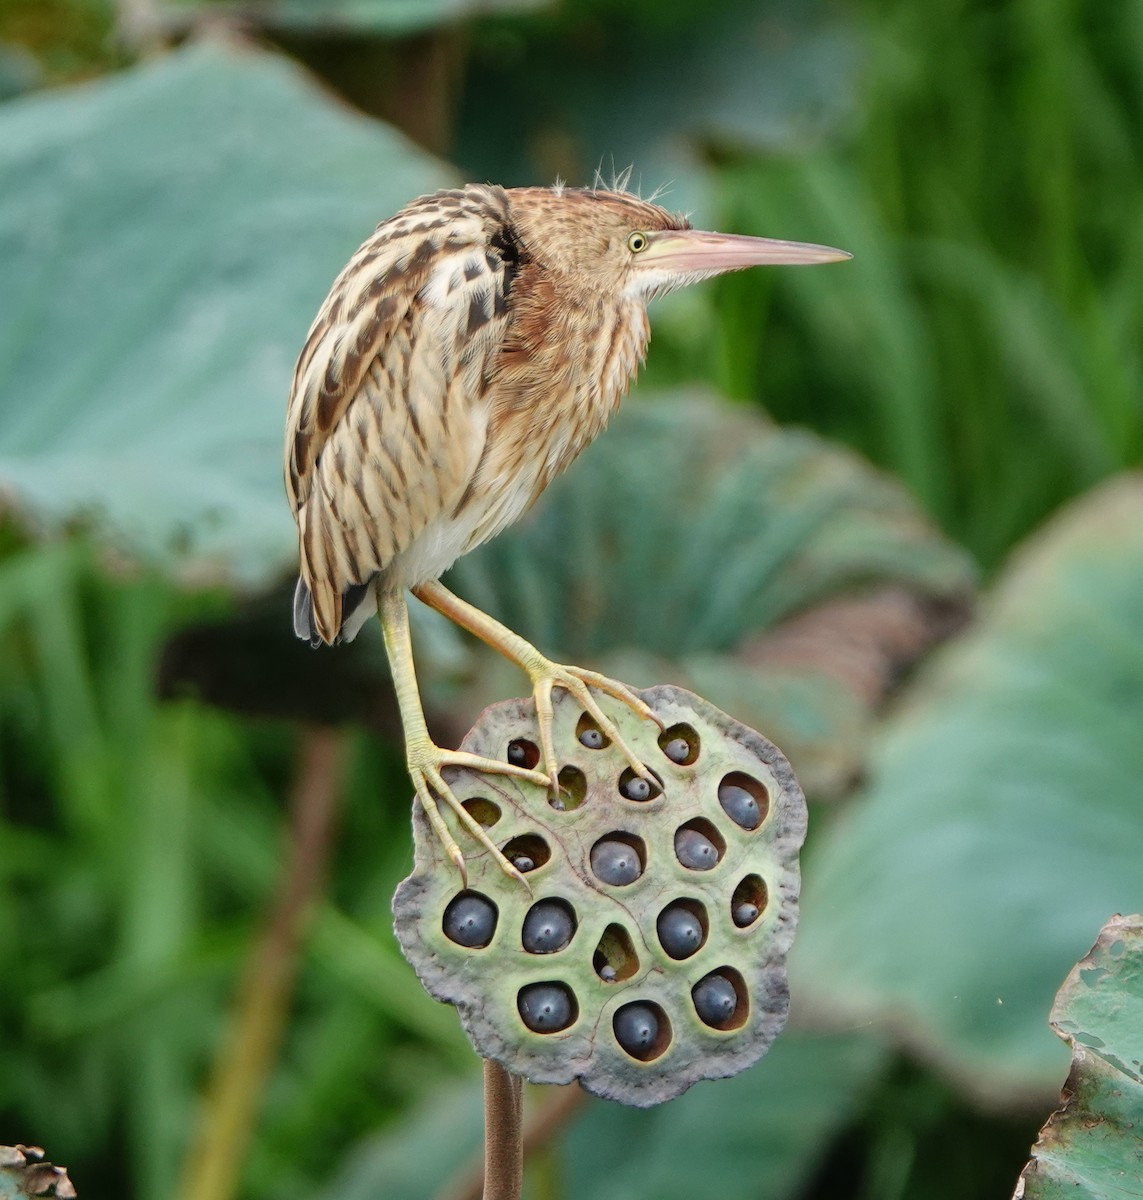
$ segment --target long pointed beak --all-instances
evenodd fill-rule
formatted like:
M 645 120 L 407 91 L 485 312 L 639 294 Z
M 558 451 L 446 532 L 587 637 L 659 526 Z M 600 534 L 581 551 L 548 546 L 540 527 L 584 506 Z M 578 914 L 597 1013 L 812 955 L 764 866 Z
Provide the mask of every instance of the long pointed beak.
M 677 231 L 657 231 L 648 234 L 648 246 L 637 258 L 637 266 L 682 273 L 699 272 L 713 274 L 760 265 L 805 265 L 849 260 L 852 255 L 842 250 L 819 245 L 763 238 L 690 230 Z

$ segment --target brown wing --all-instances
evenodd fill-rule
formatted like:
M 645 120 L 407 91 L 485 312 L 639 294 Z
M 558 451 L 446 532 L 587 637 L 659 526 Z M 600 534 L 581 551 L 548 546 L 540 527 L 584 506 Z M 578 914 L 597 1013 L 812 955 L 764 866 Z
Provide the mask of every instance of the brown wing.
M 312 595 L 316 631 L 330 643 L 341 629 L 343 592 L 380 572 L 432 522 L 450 513 L 471 481 L 483 449 L 488 414 L 483 399 L 493 360 L 507 325 L 507 300 L 514 268 L 507 231 L 507 198 L 500 188 L 473 187 L 422 198 L 379 227 L 338 277 L 315 321 L 297 365 L 287 416 L 285 482 L 299 528 L 302 576 Z

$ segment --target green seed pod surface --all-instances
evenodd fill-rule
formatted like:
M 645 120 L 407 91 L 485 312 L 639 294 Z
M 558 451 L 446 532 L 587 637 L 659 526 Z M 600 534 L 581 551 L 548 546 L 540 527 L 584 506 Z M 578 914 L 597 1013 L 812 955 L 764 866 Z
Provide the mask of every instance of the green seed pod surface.
M 797 918 L 798 854 L 806 829 L 805 801 L 787 761 L 769 741 L 683 689 L 661 686 L 639 693 L 660 719 L 666 732 L 605 695 L 598 701 L 659 786 L 633 787 L 631 766 L 616 745 L 595 735 L 580 706 L 565 692 L 556 691 L 554 739 L 561 777 L 572 789 L 560 804 L 545 789 L 504 776 L 445 769 L 456 796 L 518 865 L 527 864 L 527 889 L 505 875 L 444 804 L 440 813 L 465 855 L 469 881 L 466 889 L 419 806 L 414 809 L 415 867 L 395 896 L 396 931 L 403 949 L 431 996 L 455 1004 L 478 1053 L 535 1082 L 564 1083 L 579 1079 L 587 1091 L 642 1107 L 673 1098 L 699 1079 L 733 1075 L 759 1059 L 785 1024 L 788 1002 L 785 962 Z M 470 752 L 505 761 L 526 761 L 539 741 L 532 701 L 516 699 L 489 708 L 462 744 Z M 718 851 L 693 860 L 687 852 L 706 839 Z

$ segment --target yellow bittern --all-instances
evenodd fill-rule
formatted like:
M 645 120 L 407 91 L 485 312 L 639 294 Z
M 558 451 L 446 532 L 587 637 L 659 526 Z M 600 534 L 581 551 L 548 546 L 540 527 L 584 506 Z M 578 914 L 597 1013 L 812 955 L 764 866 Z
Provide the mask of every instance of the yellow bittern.
M 455 797 L 441 772 L 446 766 L 501 773 L 555 789 L 558 766 L 552 739 L 552 688 L 570 691 L 640 774 L 648 774 L 590 692 L 594 688 L 655 719 L 632 690 L 597 673 L 551 661 L 521 637 L 442 587 L 438 578 L 454 561 L 520 518 L 545 488 L 604 428 L 644 357 L 650 335 L 646 307 L 652 298 L 685 284 L 753 265 L 822 263 L 849 258 L 847 253 L 821 246 L 692 230 L 687 220 L 622 190 L 472 186 L 422 196 L 379 226 L 337 277 L 314 322 L 296 368 L 287 420 L 285 474 L 300 541 L 300 574 L 294 604 L 294 631 L 316 645 L 351 640 L 377 606 L 404 728 L 408 766 L 417 795 L 450 857 L 464 875 L 464 857 L 436 808 L 442 801 L 512 877 L 520 876 Z M 429 737 L 415 676 L 405 596 L 407 590 L 520 665 L 531 679 L 538 721 L 541 770 L 437 747 Z

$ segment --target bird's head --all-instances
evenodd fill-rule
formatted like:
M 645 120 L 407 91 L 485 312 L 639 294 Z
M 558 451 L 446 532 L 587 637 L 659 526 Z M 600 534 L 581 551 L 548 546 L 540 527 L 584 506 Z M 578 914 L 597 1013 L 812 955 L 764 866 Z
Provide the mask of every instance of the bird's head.
M 757 265 L 811 264 L 841 261 L 852 257 L 847 252 L 819 245 L 694 230 L 687 219 L 626 192 L 558 187 L 512 189 L 509 193 L 513 220 L 526 253 L 550 274 L 573 276 L 577 285 L 611 297 L 621 295 L 646 302 L 657 295 L 712 276 Z

